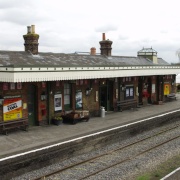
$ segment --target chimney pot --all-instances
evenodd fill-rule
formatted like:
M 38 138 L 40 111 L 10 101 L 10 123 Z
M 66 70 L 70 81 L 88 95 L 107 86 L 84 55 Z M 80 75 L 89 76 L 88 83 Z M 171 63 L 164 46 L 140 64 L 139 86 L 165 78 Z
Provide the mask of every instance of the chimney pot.
M 35 31 L 35 25 L 31 25 L 31 31 L 34 35 Z
M 106 40 L 105 33 L 102 34 L 102 39 L 103 41 Z
M 31 33 L 31 26 L 27 26 L 27 34 Z
M 93 46 L 90 50 L 90 55 L 96 55 L 96 48 L 94 47 Z

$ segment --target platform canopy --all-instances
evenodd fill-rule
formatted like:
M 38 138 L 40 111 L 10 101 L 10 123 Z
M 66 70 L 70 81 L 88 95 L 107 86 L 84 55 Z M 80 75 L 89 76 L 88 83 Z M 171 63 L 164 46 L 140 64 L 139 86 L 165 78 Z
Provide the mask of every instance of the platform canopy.
M 144 57 L 140 56 L 136 57 L 122 56 L 116 56 L 94 55 L 84 55 L 75 53 L 71 54 L 57 53 L 41 53 L 34 55 L 28 52 L 20 51 L 0 51 L 0 82 L 31 82 L 50 81 L 67 80 L 90 79 L 113 78 L 121 77 L 140 76 L 165 75 L 175 75 L 180 73 L 180 66 L 171 65 L 165 61 L 161 58 L 156 58 L 156 64 L 151 59 Z
M 31 82 L 50 81 L 67 80 L 88 79 L 114 78 L 121 77 L 142 76 L 164 75 L 175 75 L 180 73 L 180 66 L 129 66 L 126 66 L 122 67 L 83 67 L 75 68 L 69 67 L 57 68 L 51 67 L 53 68 L 46 68 L 42 67 L 36 68 L 37 67 L 31 68 L 14 68 L 10 67 L 4 68 L 0 68 L 0 81 L 3 82 Z

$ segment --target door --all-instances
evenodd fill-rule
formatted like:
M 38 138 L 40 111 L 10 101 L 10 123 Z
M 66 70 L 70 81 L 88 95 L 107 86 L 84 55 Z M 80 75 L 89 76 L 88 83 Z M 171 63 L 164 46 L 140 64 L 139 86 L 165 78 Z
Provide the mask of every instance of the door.
M 139 77 L 138 82 L 138 91 L 139 97 L 138 102 L 139 100 L 139 105 L 142 105 L 143 104 L 142 100 L 143 92 L 142 94 L 143 85 L 143 81 L 142 77 Z
M 106 111 L 107 109 L 107 86 L 104 86 L 100 87 L 100 106 L 106 107 L 105 108 Z
M 36 87 L 33 85 L 29 85 L 28 90 L 28 113 L 29 125 L 37 125 L 36 116 Z
M 100 106 L 106 107 L 105 108 L 106 111 L 110 111 L 113 110 L 113 81 L 108 81 L 107 85 L 104 85 L 100 87 Z
M 107 111 L 113 111 L 113 92 L 114 82 L 113 81 L 109 81 L 108 84 L 107 100 Z

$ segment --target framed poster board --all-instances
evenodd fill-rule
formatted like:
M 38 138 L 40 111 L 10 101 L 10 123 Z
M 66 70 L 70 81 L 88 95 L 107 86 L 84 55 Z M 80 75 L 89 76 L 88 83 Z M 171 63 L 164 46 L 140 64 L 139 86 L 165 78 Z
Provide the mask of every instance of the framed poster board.
M 77 91 L 76 92 L 76 109 L 81 109 L 82 107 L 82 92 L 83 91 L 79 90 Z
M 170 94 L 170 85 L 168 84 L 164 84 L 164 95 L 166 95 Z
M 152 93 L 155 93 L 155 84 L 152 84 Z
M 55 94 L 54 97 L 54 110 L 57 111 L 61 111 L 62 109 L 62 94 Z
M 17 97 L 18 98 L 8 98 L 4 99 L 3 108 L 3 115 L 4 121 L 13 120 L 17 119 L 22 118 L 22 99 Z

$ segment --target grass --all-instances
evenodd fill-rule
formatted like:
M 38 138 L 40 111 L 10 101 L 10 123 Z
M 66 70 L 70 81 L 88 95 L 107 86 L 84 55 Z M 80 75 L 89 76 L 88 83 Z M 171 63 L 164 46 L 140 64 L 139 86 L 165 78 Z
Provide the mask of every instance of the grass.
M 150 180 L 150 175 L 148 174 L 141 176 L 136 179 L 138 180 Z
M 167 161 L 156 167 L 154 167 L 154 170 L 150 172 L 148 172 L 137 177 L 136 180 L 158 180 L 162 178 L 171 172 L 180 167 L 180 155 L 176 156 L 172 158 Z

